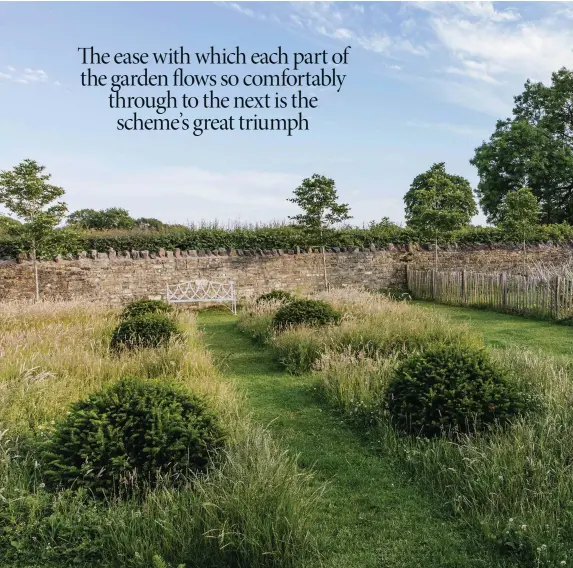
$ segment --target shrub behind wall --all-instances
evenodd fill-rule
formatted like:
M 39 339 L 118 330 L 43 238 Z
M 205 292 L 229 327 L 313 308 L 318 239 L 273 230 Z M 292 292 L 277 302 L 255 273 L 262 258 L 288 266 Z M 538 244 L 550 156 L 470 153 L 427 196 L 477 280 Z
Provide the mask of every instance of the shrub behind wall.
M 111 248 L 117 251 L 130 250 L 146 250 L 157 253 L 160 249 L 171 250 L 178 248 L 182 250 L 214 250 L 219 248 L 252 250 L 256 249 L 267 250 L 280 249 L 287 250 L 316 245 L 297 227 L 286 225 L 282 226 L 225 229 L 216 227 L 190 228 L 179 227 L 157 232 L 138 230 L 120 231 L 116 230 L 80 233 L 71 243 L 65 239 L 56 249 L 52 246 L 46 255 L 73 253 L 92 250 L 105 253 Z M 326 247 L 368 247 L 372 244 L 380 248 L 391 244 L 405 244 L 415 242 L 424 242 L 418 234 L 407 228 L 394 226 L 387 228 L 345 228 L 333 231 Z M 500 229 L 493 227 L 470 227 L 439 236 L 438 244 L 508 244 L 507 238 Z M 528 241 L 532 243 L 562 243 L 573 239 L 573 227 L 566 224 L 540 226 Z M 27 248 L 23 240 L 0 234 L 0 257 L 15 257 Z

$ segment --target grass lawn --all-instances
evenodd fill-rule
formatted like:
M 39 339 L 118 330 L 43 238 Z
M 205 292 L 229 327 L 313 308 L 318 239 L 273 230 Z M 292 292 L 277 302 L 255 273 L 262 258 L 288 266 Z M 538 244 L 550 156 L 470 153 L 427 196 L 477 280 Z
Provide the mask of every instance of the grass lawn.
M 518 316 L 509 315 L 490 311 L 444 305 L 419 301 L 415 303 L 428 309 L 434 309 L 447 314 L 452 320 L 467 323 L 482 334 L 486 343 L 492 347 L 521 347 L 535 351 L 542 351 L 550 355 L 571 357 L 573 353 L 573 327 L 558 325 L 545 321 Z
M 205 334 L 205 340 L 224 374 L 246 393 L 255 419 L 268 426 L 276 438 L 283 440 L 283 446 L 299 456 L 301 466 L 312 466 L 318 483 L 329 482 L 316 512 L 317 531 L 323 540 L 324 568 L 490 568 L 514 566 L 491 551 L 482 541 L 459 522 L 441 515 L 438 504 L 418 486 L 411 482 L 396 464 L 377 450 L 319 402 L 313 391 L 313 380 L 308 376 L 294 376 L 284 373 L 272 359 L 268 351 L 253 344 L 236 329 L 236 318 L 230 314 L 214 311 L 203 311 L 199 317 L 199 324 Z

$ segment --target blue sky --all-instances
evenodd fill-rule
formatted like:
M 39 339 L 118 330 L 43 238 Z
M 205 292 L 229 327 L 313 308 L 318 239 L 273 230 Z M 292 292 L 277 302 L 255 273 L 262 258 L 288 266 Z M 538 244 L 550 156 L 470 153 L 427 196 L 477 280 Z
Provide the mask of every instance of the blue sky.
M 514 95 L 519 94 L 526 79 L 547 81 L 552 71 L 573 64 L 573 6 L 569 3 L 319 2 L 165 2 L 0 3 L 0 169 L 8 169 L 29 156 L 46 166 L 56 184 L 63 185 L 70 210 L 81 208 L 125 207 L 135 216 L 154 216 L 170 222 L 284 219 L 296 209 L 286 201 L 302 178 L 319 173 L 335 178 L 341 199 L 350 204 L 357 225 L 386 216 L 397 222 L 403 222 L 403 196 L 415 176 L 439 161 L 445 161 L 449 171 L 468 177 L 475 188 L 478 178 L 469 162 L 476 147 L 492 133 L 496 120 L 510 115 Z M 118 114 L 107 107 L 108 89 L 88 89 L 80 87 L 81 60 L 77 48 L 93 46 L 99 52 L 162 51 L 183 46 L 190 52 L 207 50 L 212 46 L 229 49 L 239 46 L 245 52 L 274 51 L 280 45 L 286 52 L 340 51 L 352 45 L 349 64 L 337 68 L 347 76 L 340 92 L 325 89 L 308 92 L 319 97 L 319 107 L 307 112 L 311 130 L 288 137 L 282 132 L 212 132 L 196 138 L 191 132 L 118 132 L 114 124 Z M 92 68 L 109 74 L 137 72 L 134 68 Z M 162 89 L 131 89 L 126 95 L 161 94 Z M 246 73 L 245 67 L 199 71 Z M 185 89 L 189 95 L 204 93 L 204 89 Z M 271 66 L 259 70 L 268 73 L 281 71 Z M 197 116 L 228 116 L 229 110 L 218 114 Z M 279 116 L 269 110 L 258 115 Z

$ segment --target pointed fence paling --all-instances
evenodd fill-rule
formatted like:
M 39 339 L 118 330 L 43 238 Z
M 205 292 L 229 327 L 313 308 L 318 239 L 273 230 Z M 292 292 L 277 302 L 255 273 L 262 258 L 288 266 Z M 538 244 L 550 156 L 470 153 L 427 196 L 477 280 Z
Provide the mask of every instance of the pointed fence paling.
M 557 276 L 549 280 L 545 279 L 502 272 L 498 273 L 485 273 L 462 270 L 454 271 L 418 270 L 407 267 L 407 282 L 410 293 L 414 299 L 429 300 L 447 304 L 489 308 L 499 310 L 532 315 L 559 320 L 573 317 L 573 280 Z

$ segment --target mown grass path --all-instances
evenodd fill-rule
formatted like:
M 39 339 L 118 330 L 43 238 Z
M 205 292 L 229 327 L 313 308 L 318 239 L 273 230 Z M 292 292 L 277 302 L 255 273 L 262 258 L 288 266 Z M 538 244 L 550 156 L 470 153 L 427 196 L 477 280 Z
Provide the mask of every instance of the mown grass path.
M 510 315 L 490 311 L 444 305 L 427 302 L 414 302 L 424 308 L 436 310 L 457 322 L 465 322 L 482 334 L 486 344 L 493 348 L 522 347 L 534 351 L 541 351 L 549 355 L 571 357 L 573 353 L 573 327 L 554 324 L 550 322 L 519 316 Z
M 458 522 L 441 515 L 437 503 L 409 480 L 393 461 L 386 459 L 332 412 L 322 406 L 313 393 L 312 379 L 308 376 L 292 376 L 284 373 L 272 359 L 268 351 L 253 344 L 236 329 L 236 318 L 229 314 L 205 311 L 199 314 L 199 323 L 205 335 L 205 340 L 222 372 L 246 393 L 254 418 L 268 427 L 285 447 L 299 456 L 302 467 L 312 466 L 317 483 L 329 482 L 316 513 L 317 532 L 322 536 L 323 564 L 325 568 L 489 568 L 512 566 L 485 546 L 478 536 L 470 532 Z

